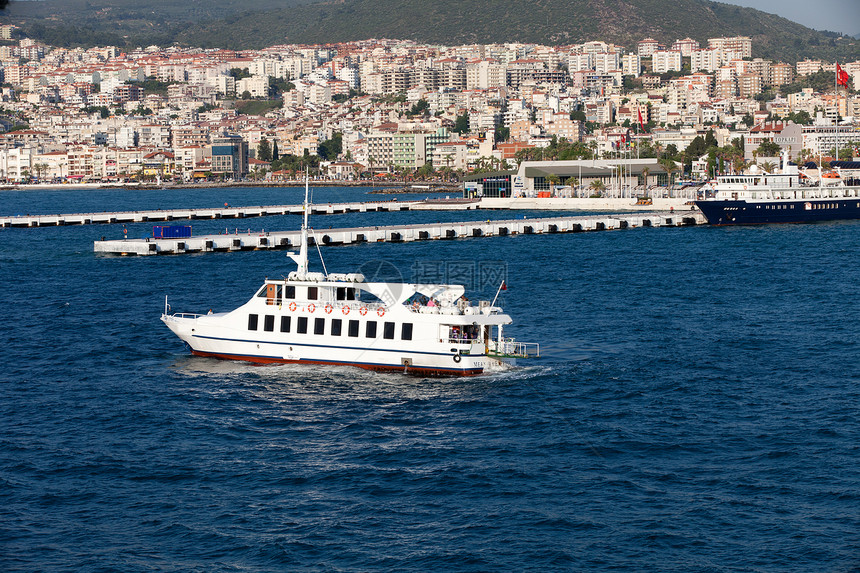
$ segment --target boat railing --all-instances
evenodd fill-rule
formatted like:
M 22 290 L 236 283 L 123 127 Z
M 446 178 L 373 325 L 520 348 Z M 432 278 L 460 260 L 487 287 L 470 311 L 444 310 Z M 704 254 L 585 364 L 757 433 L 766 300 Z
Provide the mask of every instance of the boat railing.
M 500 341 L 496 340 L 490 345 L 491 350 L 496 354 L 506 356 L 512 356 L 526 358 L 535 358 L 540 356 L 540 348 L 539 343 L 519 342 L 512 338 L 505 338 Z
M 192 313 L 175 313 L 171 315 L 168 315 L 174 318 L 187 319 L 195 319 L 203 315 Z

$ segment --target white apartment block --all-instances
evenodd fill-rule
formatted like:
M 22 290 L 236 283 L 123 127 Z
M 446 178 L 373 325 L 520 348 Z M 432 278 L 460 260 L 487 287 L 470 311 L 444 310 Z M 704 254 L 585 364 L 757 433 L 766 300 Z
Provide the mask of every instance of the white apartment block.
M 349 87 L 356 90 L 360 88 L 360 75 L 358 69 L 353 67 L 343 67 L 337 71 L 336 78 L 342 81 L 346 81 L 349 85 Z
M 483 89 L 490 89 L 504 86 L 506 82 L 506 66 L 494 60 L 481 60 L 481 61 L 470 63 L 466 65 L 466 90 Z
M 812 74 L 817 72 L 822 69 L 822 62 L 819 60 L 814 60 L 806 59 L 802 61 L 798 61 L 796 65 L 797 75 L 800 76 L 804 76 Z
M 748 58 L 752 56 L 752 42 L 749 37 L 740 36 L 736 37 L 710 38 L 708 41 L 709 48 L 714 48 L 723 52 L 723 61 L 730 61 L 730 59 L 737 59 Z
M 568 69 L 570 73 L 577 71 L 589 71 L 594 69 L 593 55 L 589 54 L 571 54 L 568 58 Z
M 652 38 L 646 38 L 637 43 L 637 52 L 640 57 L 646 57 L 651 56 L 660 49 L 660 45 L 657 41 Z
M 251 97 L 267 97 L 269 85 L 268 77 L 262 76 L 255 76 L 241 79 L 236 82 L 236 93 L 241 96 L 246 91 L 250 93 Z
M 606 74 L 612 71 L 621 69 L 620 53 L 601 53 L 593 55 L 594 69 L 598 74 Z
M 641 63 L 641 59 L 639 55 L 632 53 L 628 53 L 621 57 L 621 67 L 623 75 L 631 75 L 635 77 L 640 77 L 642 70 Z
M 654 73 L 665 73 L 671 71 L 680 71 L 682 68 L 682 57 L 680 51 L 675 51 L 669 50 L 667 51 L 658 51 L 653 53 L 652 58 L 652 69 Z
M 688 37 L 681 40 L 677 40 L 672 44 L 671 50 L 676 51 L 680 51 L 683 57 L 690 57 L 693 51 L 699 50 L 700 46 L 698 41 L 692 39 Z
M 691 54 L 691 71 L 701 71 L 714 72 L 720 67 L 720 53 L 717 49 L 711 48 L 700 50 L 694 50 Z

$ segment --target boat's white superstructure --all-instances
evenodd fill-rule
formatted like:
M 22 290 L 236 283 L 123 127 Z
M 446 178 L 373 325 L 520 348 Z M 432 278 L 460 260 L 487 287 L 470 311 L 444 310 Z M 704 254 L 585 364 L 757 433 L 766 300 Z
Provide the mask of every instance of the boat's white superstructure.
M 283 279 L 268 279 L 247 303 L 230 312 L 203 314 L 170 313 L 167 304 L 161 320 L 197 355 L 265 363 L 307 363 L 352 365 L 370 369 L 397 370 L 426 375 L 478 375 L 495 362 L 518 356 L 535 356 L 540 352 L 536 344 L 517 343 L 503 337 L 503 326 L 511 323 L 511 318 L 488 300 L 472 305 L 465 297 L 463 285 L 449 285 L 367 282 L 362 274 L 327 274 L 308 271 L 306 207 L 300 252 L 291 255 L 298 268 Z

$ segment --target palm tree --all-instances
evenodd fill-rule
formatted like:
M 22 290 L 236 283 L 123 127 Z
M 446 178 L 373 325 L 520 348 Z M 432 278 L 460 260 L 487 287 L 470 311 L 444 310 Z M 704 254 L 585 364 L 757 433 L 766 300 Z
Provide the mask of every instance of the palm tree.
M 776 168 L 776 164 L 772 162 L 768 161 L 769 162 L 764 162 L 761 166 L 762 170 L 768 173 L 772 173 L 775 168 Z
M 671 187 L 672 185 L 672 176 L 673 172 L 677 171 L 677 165 L 671 158 L 665 157 L 658 160 L 658 162 L 662 168 L 666 171 L 668 179 L 668 186 Z
M 596 179 L 590 182 L 589 188 L 595 192 L 592 195 L 592 197 L 601 197 L 606 187 L 604 183 L 600 180 Z
M 555 186 L 560 182 L 560 178 L 555 174 L 551 173 L 546 176 L 546 180 L 550 187 L 550 191 L 553 195 L 555 190 Z
M 648 176 L 650 172 L 650 170 L 647 166 L 642 169 L 643 183 L 646 191 L 646 195 L 647 195 L 648 183 Z

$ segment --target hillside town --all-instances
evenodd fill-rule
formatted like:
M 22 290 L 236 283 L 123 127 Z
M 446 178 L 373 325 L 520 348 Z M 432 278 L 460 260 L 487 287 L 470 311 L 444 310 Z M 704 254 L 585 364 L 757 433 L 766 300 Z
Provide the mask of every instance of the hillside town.
M 596 41 L 564 46 L 512 44 L 442 46 L 383 39 L 324 45 L 277 45 L 257 51 L 211 50 L 152 46 L 125 53 L 112 46 L 70 49 L 45 46 L 28 38 L 16 38 L 14 26 L 2 26 L 0 60 L 3 86 L 0 90 L 0 182 L 137 182 L 290 181 L 307 167 L 319 179 L 350 180 L 397 178 L 456 180 L 517 168 L 523 161 L 651 157 L 672 162 L 653 183 L 670 184 L 674 178 L 698 179 L 745 168 L 762 157 L 773 158 L 785 150 L 792 159 L 851 159 L 860 153 L 860 61 L 839 63 L 805 60 L 793 64 L 755 58 L 753 41 L 746 37 L 713 37 L 705 45 L 687 37 L 667 46 L 647 37 L 631 48 Z M 826 74 L 831 79 L 825 88 L 804 87 L 808 79 Z

